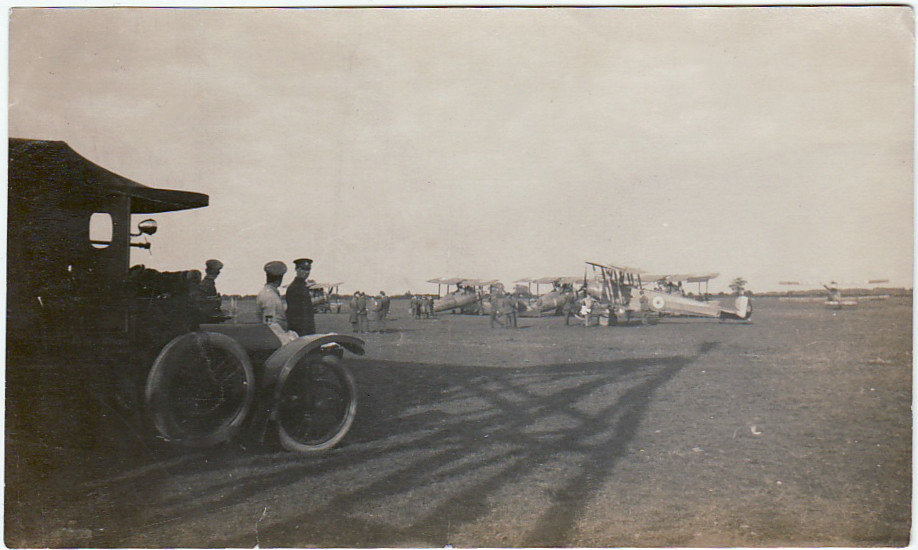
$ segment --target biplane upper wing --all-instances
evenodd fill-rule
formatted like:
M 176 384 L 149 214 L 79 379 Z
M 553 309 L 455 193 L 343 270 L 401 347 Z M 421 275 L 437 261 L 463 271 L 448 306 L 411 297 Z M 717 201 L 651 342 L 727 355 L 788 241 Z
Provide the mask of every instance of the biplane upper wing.
M 308 285 L 309 288 L 321 288 L 327 290 L 331 290 L 340 285 L 344 283 L 342 282 L 327 283 L 321 282 L 309 282 Z
M 454 285 L 463 283 L 468 279 L 462 278 L 437 278 L 426 281 L 435 284 L 439 284 Z
M 719 277 L 719 273 L 713 273 L 693 275 L 686 279 L 686 282 L 693 283 L 707 282 L 712 279 Z
M 595 262 L 591 262 L 587 261 L 586 263 L 593 266 L 598 267 L 609 270 L 613 270 L 627 274 L 636 275 L 642 275 L 647 272 L 642 269 L 636 267 L 612 264 L 602 264 Z
M 685 282 L 690 283 L 695 283 L 706 282 L 719 276 L 719 273 L 709 273 L 707 274 L 676 274 L 664 276 L 663 280 L 673 283 Z
M 670 274 L 672 275 L 667 275 L 664 279 L 666 282 L 675 283 L 685 282 L 693 276 L 690 274 Z
M 614 268 L 626 274 L 637 275 L 642 275 L 647 272 L 642 269 L 634 267 L 628 266 L 611 266 Z

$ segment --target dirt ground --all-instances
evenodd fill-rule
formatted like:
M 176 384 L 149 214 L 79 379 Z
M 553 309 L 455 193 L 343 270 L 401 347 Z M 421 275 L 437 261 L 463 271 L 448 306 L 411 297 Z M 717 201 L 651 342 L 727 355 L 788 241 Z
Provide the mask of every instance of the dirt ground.
M 488 329 L 488 318 L 445 314 L 434 320 L 411 320 L 405 302 L 394 301 L 388 332 L 366 334 L 369 354 L 349 363 L 361 391 L 357 420 L 344 442 L 328 453 L 308 457 L 236 442 L 205 450 L 189 450 L 126 433 L 123 444 L 105 452 L 71 449 L 7 434 L 5 541 L 9 547 L 278 547 L 825 546 L 899 546 L 909 544 L 911 492 L 912 300 L 896 298 L 842 311 L 825 310 L 820 303 L 757 299 L 752 323 L 672 319 L 647 327 L 566 327 L 562 318 L 520 319 L 520 329 Z M 318 316 L 320 332 L 351 331 L 345 314 Z

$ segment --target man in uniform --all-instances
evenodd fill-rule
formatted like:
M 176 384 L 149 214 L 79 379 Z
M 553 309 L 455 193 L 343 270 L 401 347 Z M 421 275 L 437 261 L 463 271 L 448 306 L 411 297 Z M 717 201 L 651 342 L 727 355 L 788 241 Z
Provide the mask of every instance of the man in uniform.
M 570 325 L 570 320 L 576 314 L 575 308 L 577 307 L 579 299 L 579 293 L 573 295 L 568 297 L 563 304 L 562 308 L 562 312 L 565 318 L 565 325 L 568 326 Z
M 589 327 L 593 325 L 593 307 L 595 304 L 594 298 L 587 293 L 584 297 L 581 302 L 581 314 L 584 320 L 584 326 Z
M 500 311 L 500 296 L 496 288 L 492 288 L 489 297 L 489 302 L 491 307 L 490 314 L 489 325 L 491 329 L 495 329 L 496 325 L 504 326 L 502 321 L 500 319 L 501 312 Z
M 349 310 L 349 321 L 352 326 L 353 332 L 357 333 L 359 330 L 359 322 L 357 310 L 358 310 L 358 300 L 360 295 L 360 291 L 355 291 L 352 297 L 348 302 Z
M 270 325 L 276 323 L 282 330 L 287 331 L 286 308 L 279 291 L 280 286 L 287 268 L 283 262 L 277 261 L 272 261 L 265 264 L 264 269 L 266 276 L 266 283 L 255 299 L 260 322 Z
M 508 325 L 514 328 L 518 328 L 518 311 L 520 307 L 517 298 L 511 294 L 507 294 L 507 299 L 509 304 L 508 319 Z
M 641 321 L 642 325 L 647 325 L 647 317 L 649 309 L 649 298 L 647 297 L 642 289 L 640 292 L 640 296 L 639 300 L 641 313 Z
M 216 288 L 215 284 L 215 280 L 219 275 L 224 265 L 220 260 L 214 259 L 210 259 L 205 262 L 205 275 L 199 286 L 198 301 L 202 322 L 220 322 L 228 319 L 221 309 L 221 297 Z
M 369 332 L 368 307 L 368 300 L 365 293 L 359 291 L 356 298 L 356 311 L 358 323 L 358 328 L 360 333 L 365 333 Z
M 315 313 L 308 285 L 308 277 L 311 272 L 312 259 L 307 258 L 301 258 L 293 261 L 295 268 L 295 279 L 289 286 L 286 293 L 287 313 L 287 318 L 289 329 L 294 331 L 301 336 L 316 333 L 315 320 Z
M 410 313 L 414 319 L 420 319 L 420 310 L 419 305 L 418 296 L 413 294 L 408 294 L 410 295 L 409 308 Z
M 387 332 L 387 324 L 386 320 L 390 308 L 391 302 L 389 298 L 384 291 L 379 291 L 379 294 L 375 301 L 376 303 L 377 332 Z
M 622 305 L 626 307 L 629 305 L 632 298 L 632 288 L 629 284 L 625 284 L 621 286 L 621 291 Z

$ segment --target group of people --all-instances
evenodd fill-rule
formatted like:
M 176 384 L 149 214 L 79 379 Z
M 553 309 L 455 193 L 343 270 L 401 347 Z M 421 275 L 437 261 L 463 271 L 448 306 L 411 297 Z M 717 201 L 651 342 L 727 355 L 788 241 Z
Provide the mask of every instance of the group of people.
M 301 258 L 293 261 L 295 268 L 295 277 L 288 287 L 283 298 L 279 290 L 288 267 L 282 261 L 272 261 L 265 264 L 266 284 L 256 296 L 256 304 L 259 320 L 268 325 L 277 325 L 285 331 L 293 331 L 300 336 L 316 333 L 314 307 L 307 283 L 313 261 L 308 258 Z
M 369 298 L 364 292 L 357 290 L 349 302 L 349 321 L 352 326 L 353 332 L 366 333 L 370 331 L 370 312 L 377 325 L 375 330 L 378 332 L 385 332 L 388 330 L 387 325 L 387 319 L 390 307 L 391 301 L 384 291 L 379 291 L 379 294 L 373 299 Z
M 409 310 L 414 319 L 421 319 L 422 315 L 426 318 L 435 318 L 434 304 L 435 300 L 432 296 L 415 295 L 411 295 L 409 303 Z
M 300 336 L 316 333 L 315 312 L 307 283 L 313 260 L 308 258 L 301 258 L 293 261 L 295 268 L 295 278 L 287 288 L 284 297 L 279 290 L 288 267 L 282 261 L 271 261 L 264 265 L 266 280 L 264 287 L 257 293 L 256 304 L 259 321 L 268 325 L 277 331 L 286 332 L 291 331 Z M 200 283 L 199 308 L 205 320 L 213 323 L 227 319 L 221 308 L 222 299 L 216 288 L 216 280 L 224 266 L 220 260 L 212 259 L 205 261 L 205 275 Z
M 565 317 L 565 325 L 570 325 L 572 318 L 577 317 L 581 318 L 584 326 L 593 326 L 598 322 L 600 315 L 597 305 L 598 301 L 588 293 L 584 291 L 580 291 L 570 300 L 565 303 L 562 309 Z
M 518 328 L 517 318 L 520 305 L 515 297 L 501 290 L 492 290 L 489 300 L 490 304 L 490 325 L 491 329 L 501 326 L 505 328 Z
M 567 301 L 562 308 L 565 319 L 565 325 L 570 325 L 572 318 L 582 319 L 583 326 L 588 327 L 598 325 L 605 309 L 606 315 L 611 315 L 610 311 L 598 300 L 582 289 L 576 293 L 571 300 Z M 646 323 L 650 305 L 649 299 L 641 289 L 639 296 L 640 309 L 639 314 L 642 323 Z M 631 300 L 631 292 L 629 287 L 627 293 L 623 296 L 623 305 L 627 307 Z M 627 301 L 624 300 L 627 295 Z
M 271 327 L 280 335 L 293 332 L 300 336 L 316 333 L 315 312 L 308 284 L 308 280 L 314 260 L 307 258 L 293 260 L 295 268 L 295 277 L 282 297 L 281 286 L 288 267 L 282 261 L 271 261 L 264 265 L 266 283 L 256 296 L 256 308 L 259 321 Z M 356 291 L 349 303 L 350 321 L 354 332 L 365 333 L 370 331 L 370 318 L 376 322 L 376 331 L 383 332 L 387 331 L 387 319 L 390 307 L 390 299 L 383 290 L 374 298 L 369 298 L 363 291 Z M 215 282 L 223 267 L 223 263 L 212 258 L 205 263 L 205 275 L 200 284 L 199 310 L 208 322 L 218 322 L 227 319 L 221 308 L 221 296 L 217 291 Z

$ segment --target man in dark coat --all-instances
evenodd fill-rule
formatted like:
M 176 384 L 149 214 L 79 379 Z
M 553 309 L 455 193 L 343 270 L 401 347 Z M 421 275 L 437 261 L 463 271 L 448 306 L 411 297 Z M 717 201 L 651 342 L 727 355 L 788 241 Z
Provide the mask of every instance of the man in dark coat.
M 353 332 L 357 333 L 359 330 L 358 306 L 358 302 L 360 295 L 360 291 L 356 291 L 348 303 L 349 307 L 349 322 L 352 324 Z
M 301 336 L 316 333 L 315 320 L 315 314 L 310 293 L 307 282 L 311 269 L 312 259 L 302 258 L 294 261 L 296 275 L 294 280 L 288 287 L 286 295 L 288 328 Z
M 391 301 L 384 291 L 380 291 L 375 301 L 375 309 L 377 324 L 377 332 L 387 332 L 387 317 L 390 309 Z
M 222 299 L 215 286 L 215 280 L 219 275 L 224 265 L 220 260 L 214 259 L 210 259 L 205 262 L 205 274 L 203 279 L 199 284 L 196 294 L 196 300 L 199 304 L 198 308 L 201 314 L 201 322 L 208 323 L 213 323 L 225 321 L 228 317 L 221 309 L 221 305 Z

